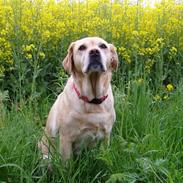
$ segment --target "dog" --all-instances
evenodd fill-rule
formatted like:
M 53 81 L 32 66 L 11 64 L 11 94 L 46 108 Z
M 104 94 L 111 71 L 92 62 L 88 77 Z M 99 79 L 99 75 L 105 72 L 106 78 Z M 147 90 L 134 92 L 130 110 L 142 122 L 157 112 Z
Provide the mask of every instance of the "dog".
M 115 47 L 99 37 L 87 37 L 71 43 L 68 49 L 67 55 L 63 61 L 63 67 L 70 75 L 70 76 L 62 93 L 58 96 L 49 113 L 43 137 L 38 143 L 38 145 L 41 150 L 43 155 L 43 159 L 50 157 L 51 152 L 50 143 L 54 143 L 56 136 L 59 136 L 60 147 L 59 148 L 62 161 L 65 162 L 72 157 L 73 152 L 80 153 L 82 146 L 90 147 L 94 147 L 97 141 L 104 140 L 108 145 L 111 131 L 116 118 L 113 95 L 111 87 L 111 82 L 112 72 L 118 68 L 118 56 Z

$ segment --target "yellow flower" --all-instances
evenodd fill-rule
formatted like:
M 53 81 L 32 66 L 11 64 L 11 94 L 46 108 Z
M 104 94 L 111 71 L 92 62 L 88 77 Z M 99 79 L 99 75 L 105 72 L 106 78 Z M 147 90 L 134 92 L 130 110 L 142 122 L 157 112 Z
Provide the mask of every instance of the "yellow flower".
M 160 45 L 163 44 L 164 39 L 162 38 L 158 38 L 156 41 L 156 43 Z
M 162 99 L 167 100 L 168 99 L 168 95 L 166 95 L 162 97 L 164 98 Z
M 176 55 L 177 53 L 177 49 L 175 47 L 171 47 L 169 54 L 172 56 Z
M 170 84 L 166 85 L 167 92 L 168 91 L 170 92 L 174 90 L 174 86 L 171 84 Z
M 33 44 L 29 44 L 31 45 L 23 45 L 22 47 L 24 52 L 29 52 L 33 50 L 34 48 L 35 50 L 35 45 Z
M 140 34 L 136 31 L 132 31 L 132 35 L 136 37 L 137 36 Z
M 7 32 L 7 31 L 3 29 L 3 31 L 2 29 L 0 33 L 2 36 L 6 36 Z
M 148 73 L 152 72 L 151 71 L 151 69 L 155 62 L 153 59 L 148 59 L 145 63 L 145 71 Z
M 39 56 L 42 60 L 43 58 L 44 60 L 45 56 L 44 52 L 39 52 Z
M 129 64 L 131 63 L 130 53 L 129 52 L 126 48 L 122 47 L 119 48 L 119 53 L 123 58 L 126 63 Z
M 8 59 L 10 60 L 6 60 L 6 63 L 10 65 L 13 65 L 14 62 L 13 59 Z
M 31 60 L 32 59 L 32 55 L 30 54 L 26 54 L 25 58 L 26 56 L 26 59 Z
M 4 66 L 0 65 L 0 76 L 3 75 L 5 70 Z
M 156 101 L 160 101 L 161 99 L 160 95 L 157 94 L 152 98 Z
M 49 39 L 50 37 L 50 31 L 46 30 L 43 34 L 43 39 Z
M 169 50 L 172 52 L 177 52 L 177 49 L 174 47 L 173 47 Z

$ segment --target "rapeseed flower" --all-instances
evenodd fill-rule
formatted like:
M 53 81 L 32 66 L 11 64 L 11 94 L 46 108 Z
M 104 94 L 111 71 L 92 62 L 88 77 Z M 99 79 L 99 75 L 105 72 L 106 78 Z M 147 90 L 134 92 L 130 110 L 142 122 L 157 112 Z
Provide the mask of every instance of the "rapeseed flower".
M 169 84 L 166 85 L 167 92 L 168 91 L 170 92 L 174 90 L 174 86 L 173 85 L 169 83 Z
M 25 58 L 29 60 L 33 60 L 31 59 L 33 58 L 31 54 L 26 54 Z
M 164 95 L 163 98 L 163 100 L 167 100 L 169 98 L 168 95 Z
M 156 101 L 161 101 L 161 96 L 157 94 L 152 98 Z
M 0 76 L 2 76 L 5 70 L 5 68 L 4 67 L 0 65 Z
M 39 52 L 39 56 L 42 60 L 46 57 L 45 56 L 44 52 Z
M 35 45 L 33 44 L 29 44 L 31 45 L 23 45 L 23 50 L 24 52 L 28 52 L 33 51 L 34 48 L 35 50 Z

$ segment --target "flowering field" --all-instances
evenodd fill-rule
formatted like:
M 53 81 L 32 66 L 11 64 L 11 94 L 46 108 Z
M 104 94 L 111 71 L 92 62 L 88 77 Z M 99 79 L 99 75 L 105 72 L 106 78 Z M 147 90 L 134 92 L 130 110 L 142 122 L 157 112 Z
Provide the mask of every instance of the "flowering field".
M 11 0 L 1 1 L 0 5 L 0 81 L 2 90 L 8 90 L 11 96 L 22 98 L 22 97 L 32 95 L 36 96 L 54 88 L 55 88 L 55 82 L 60 76 L 65 78 L 65 74 L 60 66 L 60 61 L 64 58 L 68 46 L 70 42 L 86 36 L 98 36 L 102 37 L 116 46 L 120 60 L 120 68 L 118 74 L 118 78 L 128 74 L 129 70 L 133 72 L 137 68 L 141 70 L 138 77 L 143 77 L 144 73 L 152 79 L 152 85 L 155 81 L 158 85 L 167 84 L 176 84 L 182 76 L 183 56 L 183 4 L 179 3 L 175 4 L 172 0 L 164 0 L 161 4 L 157 4 L 154 8 L 148 6 L 144 7 L 142 2 L 132 6 L 128 1 L 111 3 L 105 0 L 76 2 L 62 1 L 58 3 L 51 1 L 46 2 L 42 0 L 29 1 Z M 114 81 L 119 82 L 116 76 Z
M 183 4 L 181 0 L 164 0 L 152 7 L 148 5 L 147 0 L 145 5 L 143 0 L 135 4 L 128 0 L 121 1 L 93 0 L 80 1 L 28 0 L 0 0 L 0 181 L 20 183 L 27 182 L 39 182 L 90 183 L 98 182 L 115 183 L 119 182 L 126 183 L 182 183 L 183 177 L 183 111 L 183 29 Z M 86 152 L 81 156 L 71 161 L 69 170 L 60 165 L 58 153 L 53 162 L 54 173 L 49 173 L 45 164 L 40 160 L 36 145 L 42 133 L 41 130 L 53 100 L 62 89 L 68 77 L 61 64 L 66 54 L 68 46 L 71 42 L 86 36 L 100 36 L 116 46 L 120 62 L 118 70 L 113 76 L 113 87 L 117 120 L 112 133 L 111 144 L 108 150 L 101 147 L 90 152 Z

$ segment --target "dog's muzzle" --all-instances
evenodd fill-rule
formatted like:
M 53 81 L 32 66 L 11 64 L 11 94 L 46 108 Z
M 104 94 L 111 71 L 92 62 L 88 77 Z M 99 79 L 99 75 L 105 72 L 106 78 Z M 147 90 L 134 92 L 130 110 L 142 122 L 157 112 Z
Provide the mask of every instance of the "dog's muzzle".
M 87 68 L 87 72 L 103 72 L 105 71 L 101 60 L 101 56 L 99 50 L 95 49 L 94 49 L 90 51 L 89 54 L 89 64 Z

